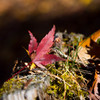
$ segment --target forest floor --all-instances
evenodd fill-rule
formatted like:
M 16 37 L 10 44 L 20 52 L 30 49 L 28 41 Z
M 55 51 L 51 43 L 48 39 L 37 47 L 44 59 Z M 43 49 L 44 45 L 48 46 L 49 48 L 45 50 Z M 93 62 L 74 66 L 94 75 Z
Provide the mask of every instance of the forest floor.
M 91 35 L 90 37 L 86 38 L 84 35 L 80 34 L 72 33 L 68 34 L 66 30 L 65 32 L 57 32 L 54 39 L 53 44 L 51 48 L 48 55 L 50 56 L 43 61 L 45 62 L 40 61 L 44 64 L 45 63 L 49 63 L 44 66 L 42 66 L 38 64 L 33 64 L 36 63 L 35 60 L 37 56 L 36 55 L 34 59 L 32 55 L 30 53 L 31 57 L 30 61 L 25 62 L 16 60 L 15 66 L 13 67 L 12 76 L 9 80 L 5 82 L 0 90 L 1 99 L 0 100 L 14 100 L 15 96 L 23 100 L 32 100 L 36 99 L 43 100 L 71 100 L 88 100 L 92 99 L 95 100 L 99 100 L 100 98 L 100 88 L 99 90 L 100 82 L 100 54 L 99 52 L 100 48 L 100 44 L 99 46 L 100 41 L 99 39 L 100 35 L 100 31 L 98 31 Z M 30 63 L 33 58 L 34 63 Z M 49 54 L 53 54 L 52 58 Z M 54 60 L 52 64 L 51 65 L 52 59 Z M 39 44 L 38 48 L 41 45 Z M 32 41 L 32 37 L 31 35 L 31 39 Z M 30 42 L 31 46 L 32 42 Z M 13 98 L 13 99 L 10 98 L 14 97 Z M 45 43 L 44 46 L 46 45 Z M 44 61 L 47 60 L 49 61 Z

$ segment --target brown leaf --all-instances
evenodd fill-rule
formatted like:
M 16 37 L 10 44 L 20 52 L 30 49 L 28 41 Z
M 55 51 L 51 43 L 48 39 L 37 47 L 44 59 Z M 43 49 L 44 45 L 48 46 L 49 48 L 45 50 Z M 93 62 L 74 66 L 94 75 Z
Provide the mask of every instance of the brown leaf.
M 100 49 L 100 45 L 96 43 L 98 42 L 97 41 L 100 37 L 100 30 L 98 30 L 98 31 L 91 35 L 91 36 L 84 40 L 79 43 L 78 54 L 78 55 L 80 59 L 84 65 L 87 64 L 88 64 L 88 59 L 96 58 L 100 58 L 100 51 L 99 53 Z

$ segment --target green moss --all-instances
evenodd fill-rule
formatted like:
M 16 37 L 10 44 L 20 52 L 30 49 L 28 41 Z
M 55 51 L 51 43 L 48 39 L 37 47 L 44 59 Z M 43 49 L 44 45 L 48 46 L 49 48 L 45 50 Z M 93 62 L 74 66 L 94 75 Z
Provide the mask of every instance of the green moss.
M 62 100 L 62 99 L 66 99 L 70 100 L 74 99 L 76 100 L 80 100 L 80 97 L 86 98 L 86 97 L 88 94 L 87 90 L 86 92 L 87 88 L 87 81 L 84 77 L 80 71 L 79 67 L 81 66 L 77 63 L 76 64 L 77 54 L 78 51 L 77 50 L 79 41 L 82 41 L 81 40 L 82 38 L 79 39 L 74 33 L 71 33 L 71 36 L 74 35 L 74 36 L 70 38 L 72 38 L 73 41 L 70 41 L 69 45 L 70 43 L 70 45 L 68 49 L 69 53 L 69 55 L 68 53 L 69 57 L 73 58 L 72 59 L 68 59 L 64 62 L 60 62 L 56 63 L 53 67 L 50 67 L 50 64 L 48 68 L 50 72 L 51 73 L 57 76 L 58 77 L 52 78 L 51 76 L 51 83 L 50 88 L 49 86 L 47 91 L 49 95 L 50 93 L 51 95 L 53 94 L 56 98 L 57 100 L 58 98 Z M 64 42 L 65 42 L 67 41 L 68 43 L 68 39 L 64 39 Z M 65 48 L 67 44 L 65 44 L 62 46 L 64 47 L 64 45 L 65 45 Z M 72 52 L 73 50 L 73 54 Z
M 86 79 L 80 74 L 76 74 L 76 73 L 73 68 L 66 68 L 68 69 L 64 68 L 67 67 L 65 62 L 62 62 L 63 64 L 62 68 L 59 64 L 58 62 L 59 67 L 57 68 L 55 68 L 56 66 L 53 68 L 51 66 L 51 71 L 49 68 L 49 71 L 54 72 L 53 74 L 58 75 L 56 76 L 62 79 L 62 81 L 56 78 L 51 78 L 51 85 L 48 89 L 48 91 L 47 89 L 48 94 L 52 94 L 57 98 L 64 99 L 64 97 L 71 99 L 75 97 L 77 97 L 77 99 L 79 99 L 81 95 L 82 96 L 85 98 L 88 93 L 88 92 L 84 90 L 88 87 L 87 86 L 85 82 L 86 82 Z M 83 85 L 80 84 L 83 83 Z M 69 64 L 71 67 L 70 63 Z M 56 72 L 56 74 L 54 73 Z M 61 69 L 63 70 L 60 70 Z
M 20 89 L 22 89 L 20 88 L 24 85 L 23 84 L 22 80 L 18 80 L 14 78 L 11 79 L 6 82 L 5 81 L 3 85 L 0 89 L 0 96 L 1 98 L 2 94 L 7 93 L 8 94 L 15 91 L 15 90 Z

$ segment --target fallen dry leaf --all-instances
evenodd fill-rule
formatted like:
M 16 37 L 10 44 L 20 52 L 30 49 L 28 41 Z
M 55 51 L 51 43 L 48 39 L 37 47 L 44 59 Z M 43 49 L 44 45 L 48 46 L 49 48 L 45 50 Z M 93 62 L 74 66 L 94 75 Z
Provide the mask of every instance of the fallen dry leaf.
M 100 38 L 100 30 L 99 30 L 92 35 L 86 39 L 80 42 L 79 45 L 78 51 L 78 55 L 80 59 L 84 65 L 88 64 L 89 59 L 90 60 L 94 60 L 94 63 L 97 58 L 98 59 L 100 60 L 100 46 L 98 42 L 98 41 Z M 90 98 L 94 100 L 100 100 L 100 88 L 98 84 L 100 84 L 100 64 L 99 66 L 100 62 L 98 64 L 97 62 L 93 64 L 95 64 L 96 67 L 95 70 L 94 80 L 91 88 L 90 89 L 91 92 L 88 93 L 90 93 Z M 94 93 L 92 93 L 93 89 L 94 91 Z
M 89 91 L 98 99 L 96 100 L 100 100 L 100 59 L 94 59 L 96 60 L 92 59 L 91 62 L 92 63 L 93 61 L 96 67 L 95 69 L 94 80 L 92 84 L 92 86 L 91 86 Z M 91 94 L 90 97 L 91 99 Z M 94 98 L 93 100 L 95 100 Z
M 79 43 L 78 54 L 78 56 L 84 65 L 88 64 L 88 59 L 96 58 L 100 58 L 100 45 L 98 44 L 97 43 L 97 42 L 100 37 L 100 30 L 98 30 L 98 31 L 91 35 L 91 36 L 84 40 Z

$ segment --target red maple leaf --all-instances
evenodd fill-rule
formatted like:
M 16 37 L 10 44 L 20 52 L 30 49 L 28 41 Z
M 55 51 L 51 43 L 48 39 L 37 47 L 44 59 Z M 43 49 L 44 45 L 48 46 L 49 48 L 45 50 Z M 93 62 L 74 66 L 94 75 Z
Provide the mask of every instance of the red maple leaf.
M 49 54 L 49 50 L 50 51 L 53 44 L 54 37 L 55 31 L 55 26 L 53 26 L 53 27 L 49 33 L 43 38 L 39 44 L 39 46 L 36 39 L 30 31 L 28 31 L 31 39 L 29 45 L 28 46 L 28 50 L 26 50 L 30 56 L 32 61 L 33 62 L 31 62 L 27 65 L 25 66 L 16 73 L 11 77 L 7 80 L 7 81 L 14 77 L 16 75 L 20 72 L 26 67 L 30 64 L 33 63 L 35 63 L 37 66 L 41 68 L 46 68 L 42 65 L 45 65 L 53 63 L 57 61 L 61 61 L 59 60 L 65 61 L 65 59 L 55 56 L 57 55 Z
M 57 57 L 57 56 L 52 54 L 48 54 L 51 49 L 52 46 L 54 42 L 53 43 L 55 31 L 55 26 L 52 26 L 54 27 L 50 30 L 52 31 L 48 31 L 50 32 L 43 38 L 39 44 L 39 46 L 36 39 L 30 31 L 29 32 L 31 40 L 30 41 L 28 48 L 29 54 L 31 57 L 32 62 L 34 63 L 39 67 L 44 68 L 43 65 L 45 65 L 53 63 L 57 61 L 64 60 L 63 58 Z M 35 53 L 35 55 L 33 54 Z M 34 55 L 34 58 L 33 56 Z

